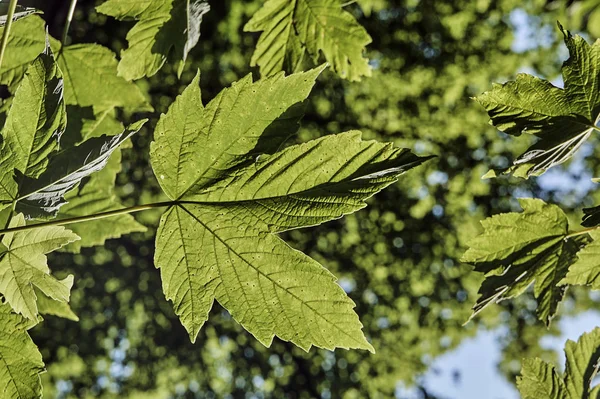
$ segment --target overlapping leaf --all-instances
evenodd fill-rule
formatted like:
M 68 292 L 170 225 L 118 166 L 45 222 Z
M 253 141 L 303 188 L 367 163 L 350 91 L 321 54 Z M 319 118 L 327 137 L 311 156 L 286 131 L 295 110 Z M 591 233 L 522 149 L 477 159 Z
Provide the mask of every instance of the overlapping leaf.
M 0 267 L 0 292 L 15 311 L 29 319 L 36 320 L 38 313 L 34 286 L 51 298 L 63 302 L 68 302 L 73 281 L 72 275 L 60 281 L 50 275 L 45 254 L 66 245 L 79 239 L 79 237 L 63 227 L 55 226 L 49 226 L 28 231 L 7 233 L 2 237 L 3 250 L 1 250 Z M 25 226 L 25 221 L 23 215 L 18 213 L 11 221 L 10 227 Z
M 571 56 L 562 66 L 564 89 L 556 87 L 549 82 L 529 75 L 521 74 L 515 80 L 502 85 L 495 85 L 492 90 L 477 97 L 477 101 L 485 107 L 494 125 L 500 130 L 513 135 L 528 133 L 536 136 L 540 139 L 522 155 L 513 162 L 513 166 L 506 171 L 517 176 L 526 177 L 540 174 L 549 168 L 568 160 L 587 139 L 592 134 L 600 130 L 600 40 L 591 45 L 579 36 L 573 36 L 567 31 L 563 31 L 566 45 Z
M 111 155 L 120 145 L 134 134 L 142 127 L 146 120 L 141 120 L 129 126 L 120 134 L 113 136 L 104 136 L 91 138 L 77 146 L 68 148 L 53 154 L 46 170 L 35 179 L 17 173 L 22 182 L 19 186 L 18 200 L 16 209 L 33 217 L 44 217 L 55 216 L 61 206 L 66 204 L 65 195 L 85 178 L 95 172 L 99 171 L 105 167 Z
M 116 195 L 114 189 L 116 177 L 121 170 L 121 149 L 116 149 L 109 158 L 105 167 L 100 171 L 93 174 L 78 190 L 73 190 L 65 196 L 67 202 L 59 209 L 58 218 L 69 218 L 115 210 L 123 208 Z M 128 233 L 146 231 L 145 227 L 135 221 L 133 216 L 126 214 L 108 218 L 70 225 L 71 230 L 82 237 L 81 239 L 63 248 L 62 251 L 77 252 L 83 247 L 102 245 L 107 239 L 116 238 Z M 123 125 L 116 120 L 112 109 L 104 110 L 92 110 L 88 108 L 75 107 L 71 110 L 67 107 L 69 113 L 69 124 L 61 142 L 80 142 L 106 134 L 117 134 L 123 131 Z
M 104 110 L 114 107 L 121 107 L 133 111 L 152 111 L 152 108 L 136 85 L 117 75 L 117 69 L 118 65 L 113 52 L 105 47 L 95 44 L 78 44 L 69 46 L 63 48 L 58 59 L 59 65 L 65 76 L 65 100 L 67 105 L 76 105 L 80 107 L 93 107 Z
M 122 52 L 122 57 L 118 69 L 119 74 L 128 80 L 132 80 L 154 75 L 164 65 L 173 47 L 177 58 L 181 60 L 180 73 L 190 50 L 197 44 L 200 36 L 200 26 L 203 16 L 210 8 L 206 0 L 109 0 L 97 7 L 97 11 L 121 20 L 134 19 L 139 22 L 128 32 L 127 39 L 130 46 Z
M 42 386 L 39 374 L 44 371 L 44 364 L 40 353 L 26 331 L 31 327 L 32 323 L 21 316 L 14 313 L 8 304 L 2 303 L 0 307 L 0 349 L 0 390 L 3 398 L 40 398 L 42 393 Z
M 14 13 L 12 19 L 14 21 L 18 20 L 37 12 L 35 8 L 17 5 Z M 6 2 L 0 2 L 0 26 L 4 26 L 8 21 L 8 16 L 9 4 Z
M 596 328 L 592 332 L 583 334 L 576 343 L 570 340 L 565 344 L 566 365 L 565 372 L 562 377 L 553 366 L 539 359 L 525 359 L 520 376 L 517 383 L 522 399 L 538 399 L 542 398 L 553 399 L 595 399 L 598 392 L 590 386 L 597 372 L 597 364 L 600 359 L 600 329 Z
M 570 265 L 575 261 L 577 252 L 590 240 L 588 235 L 568 237 L 568 220 L 560 208 L 537 199 L 519 199 L 520 204 L 523 209 L 523 213 L 510 213 L 497 215 L 482 221 L 484 232 L 469 243 L 469 249 L 463 256 L 462 261 L 475 265 L 476 270 L 485 274 L 485 279 L 478 291 L 481 295 L 474 307 L 474 315 L 490 304 L 514 297 L 524 292 L 530 285 L 534 284 L 534 294 L 538 301 L 537 315 L 544 323 L 549 324 L 556 311 L 558 304 L 562 299 L 566 288 L 559 284 L 566 274 Z
M 364 200 L 396 180 L 400 174 L 424 161 L 407 150 L 394 148 L 388 144 L 361 141 L 358 131 L 331 136 L 278 151 L 288 134 L 271 127 L 295 125 L 297 118 L 284 113 L 306 98 L 322 68 L 286 77 L 281 74 L 253 83 L 248 76 L 222 92 L 204 108 L 201 103 L 197 77 L 158 123 L 151 149 L 152 166 L 163 189 L 171 199 L 179 201 L 162 216 L 157 236 L 155 261 L 161 272 L 165 296 L 173 301 L 176 312 L 194 341 L 215 299 L 229 311 L 235 319 L 265 345 L 269 345 L 275 335 L 308 350 L 312 345 L 330 349 L 335 347 L 373 349 L 363 336 L 353 303 L 335 282 L 335 277 L 309 257 L 292 249 L 272 232 L 318 224 L 365 207 Z
M 262 32 L 252 59 L 252 65 L 259 65 L 263 76 L 270 76 L 281 71 L 296 72 L 301 70 L 306 61 L 319 62 L 321 52 L 337 74 L 350 80 L 359 80 L 363 76 L 370 76 L 371 72 L 367 59 L 362 56 L 366 46 L 371 42 L 370 36 L 351 14 L 345 11 L 339 0 L 268 0 L 243 29 L 252 32 Z
M 597 231 L 592 231 L 589 236 L 594 240 L 578 253 L 578 260 L 572 265 L 571 265 L 567 274 L 562 281 L 562 284 L 581 285 L 589 285 L 594 289 L 600 289 L 600 233 Z
M 58 148 L 60 136 L 66 128 L 66 113 L 63 95 L 63 82 L 62 75 L 55 62 L 50 48 L 46 47 L 45 52 L 39 55 L 27 70 L 25 76 L 16 93 L 4 127 L 2 131 L 2 146 L 0 150 L 0 168 L 2 172 L 0 179 L 0 202 L 11 202 L 17 198 L 18 185 L 20 181 L 14 179 L 13 170 L 18 170 L 23 174 L 34 178 L 40 175 L 47 167 L 49 154 Z
M 36 15 L 31 15 L 15 22 L 12 26 L 8 40 L 7 46 L 0 71 L 0 84 L 6 84 L 13 93 L 17 85 L 20 81 L 30 63 L 35 60 L 38 55 L 44 51 L 45 45 L 45 23 L 42 18 Z M 4 27 L 0 27 L 0 37 L 3 33 Z

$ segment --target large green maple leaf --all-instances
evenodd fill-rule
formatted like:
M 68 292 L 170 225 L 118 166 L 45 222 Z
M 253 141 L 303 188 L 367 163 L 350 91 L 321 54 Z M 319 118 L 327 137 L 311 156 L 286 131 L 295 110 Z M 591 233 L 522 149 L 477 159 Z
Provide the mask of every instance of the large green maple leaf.
M 206 0 L 109 0 L 97 7 L 98 12 L 115 17 L 120 20 L 134 19 L 138 21 L 134 27 L 128 32 L 127 37 L 129 47 L 122 52 L 122 58 L 119 64 L 118 73 L 128 80 L 132 80 L 154 75 L 165 63 L 172 48 L 181 62 L 179 69 L 180 74 L 190 50 L 197 44 L 200 36 L 200 26 L 203 16 L 210 8 Z
M 473 309 L 473 316 L 490 304 L 514 297 L 523 293 L 530 285 L 534 284 L 534 294 L 538 301 L 537 313 L 539 318 L 548 325 L 564 295 L 566 287 L 560 283 L 567 273 L 569 266 L 575 262 L 577 252 L 590 240 L 588 235 L 569 237 L 567 217 L 560 208 L 537 199 L 519 199 L 523 212 L 496 215 L 481 222 L 485 231 L 469 242 L 469 248 L 463 256 L 462 261 L 475 265 L 475 270 L 485 274 L 485 278 L 479 290 L 480 296 Z
M 6 303 L 1 303 L 0 308 L 0 350 L 0 390 L 2 397 L 7 399 L 38 398 L 42 396 L 42 386 L 39 374 L 44 371 L 44 365 L 40 352 L 26 331 L 35 324 L 12 311 L 11 307 Z
M 367 59 L 362 56 L 366 46 L 371 42 L 371 38 L 366 31 L 351 14 L 343 9 L 340 0 L 268 0 L 244 27 L 245 31 L 262 32 L 251 61 L 252 65 L 259 65 L 262 76 L 270 76 L 281 71 L 296 72 L 301 71 L 304 63 L 310 59 L 315 63 L 319 62 L 321 52 L 334 71 L 343 78 L 355 81 L 362 77 L 371 75 L 371 70 Z
M 547 81 L 530 75 L 522 74 L 518 75 L 516 80 L 500 85 L 495 85 L 492 90 L 479 96 L 475 99 L 485 107 L 494 126 L 506 133 L 517 136 L 523 133 L 535 135 L 540 139 L 524 153 L 513 162 L 513 166 L 505 172 L 524 177 L 541 174 L 549 168 L 567 161 L 589 137 L 594 132 L 600 131 L 600 39 L 590 46 L 581 36 L 573 36 L 567 31 L 563 30 L 564 38 L 570 57 L 564 64 L 562 69 L 564 84 L 564 88 L 559 88 Z
M 597 373 L 597 365 L 600 358 L 600 328 L 596 328 L 591 332 L 583 334 L 576 342 L 568 340 L 565 346 L 566 365 L 563 377 L 556 371 L 555 367 L 537 358 L 524 360 L 521 373 L 517 380 L 517 385 L 523 399 L 597 399 L 600 392 L 598 387 L 591 388 L 592 381 Z
M 322 68 L 285 77 L 281 74 L 255 82 L 248 76 L 222 92 L 205 107 L 201 103 L 198 76 L 160 119 L 151 148 L 152 166 L 163 190 L 175 203 L 162 216 L 157 234 L 155 261 L 161 272 L 165 296 L 174 302 L 175 310 L 193 341 L 205 321 L 215 299 L 231 313 L 234 318 L 267 347 L 275 335 L 307 350 L 313 345 L 331 350 L 335 347 L 373 349 L 362 334 L 362 326 L 353 310 L 354 304 L 337 284 L 334 276 L 314 260 L 290 247 L 273 233 L 289 229 L 314 225 L 337 218 L 365 207 L 364 200 L 396 180 L 399 175 L 426 160 L 387 144 L 361 140 L 359 132 L 343 133 L 279 150 L 298 120 L 287 112 L 306 98 Z

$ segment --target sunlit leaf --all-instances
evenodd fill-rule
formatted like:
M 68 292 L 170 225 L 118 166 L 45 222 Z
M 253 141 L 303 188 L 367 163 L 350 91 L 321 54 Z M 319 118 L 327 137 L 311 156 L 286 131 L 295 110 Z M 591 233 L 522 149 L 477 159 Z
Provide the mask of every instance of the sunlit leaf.
M 262 32 L 252 59 L 252 65 L 259 65 L 262 76 L 271 76 L 281 71 L 296 72 L 301 71 L 304 63 L 310 59 L 314 63 L 319 63 L 321 53 L 337 74 L 350 80 L 359 80 L 363 76 L 371 76 L 371 70 L 367 59 L 362 56 L 366 46 L 371 42 L 371 38 L 366 31 L 349 12 L 343 10 L 340 0 L 268 0 L 244 27 L 245 32 Z
M 121 59 L 118 69 L 119 75 L 128 80 L 132 80 L 154 75 L 163 66 L 173 49 L 176 58 L 181 60 L 180 74 L 189 52 L 198 42 L 200 35 L 200 26 L 203 15 L 209 11 L 210 7 L 205 0 L 109 0 L 97 7 L 98 12 L 123 20 L 136 19 L 137 23 L 127 34 L 129 47 L 122 52 Z
M 49 154 L 58 149 L 60 137 L 66 127 L 66 113 L 63 95 L 63 79 L 49 47 L 46 47 L 46 51 L 38 56 L 28 69 L 16 93 L 4 127 L 2 131 L 2 146 L 0 150 L 0 167 L 3 172 L 0 178 L 0 201 L 13 201 L 17 195 L 17 185 L 21 183 L 21 179 L 15 180 L 12 172 L 16 169 L 23 175 L 32 178 L 38 177 L 47 167 Z
M 321 69 L 285 77 L 281 74 L 254 83 L 248 76 L 221 93 L 204 108 L 201 103 L 198 76 L 159 121 L 151 151 L 152 165 L 162 187 L 170 198 L 181 202 L 170 207 L 161 219 L 156 242 L 155 263 L 161 270 L 165 295 L 174 302 L 175 310 L 193 341 L 206 320 L 215 298 L 245 328 L 268 347 L 275 335 L 308 350 L 312 345 L 324 348 L 359 348 L 373 350 L 361 331 L 362 326 L 353 310 L 354 304 L 335 282 L 335 277 L 313 259 L 292 249 L 272 232 L 319 224 L 365 207 L 364 200 L 396 180 L 400 174 L 426 160 L 389 144 L 361 140 L 359 131 L 330 136 L 277 151 L 287 136 L 269 127 L 289 109 L 306 98 Z
M 34 290 L 34 286 L 53 299 L 63 302 L 68 302 L 73 281 L 72 275 L 62 280 L 58 280 L 51 276 L 45 254 L 79 239 L 79 237 L 63 227 L 55 226 L 49 226 L 27 231 L 7 233 L 2 237 L 2 243 L 6 248 L 0 259 L 0 292 L 15 311 L 32 320 L 37 320 L 38 310 Z M 10 227 L 25 226 L 25 221 L 23 215 L 18 213 L 11 221 Z
M 495 85 L 492 90 L 479 96 L 475 99 L 485 107 L 494 125 L 500 130 L 513 135 L 524 133 L 535 135 L 540 139 L 523 154 L 514 161 L 513 166 L 505 172 L 524 177 L 541 174 L 551 167 L 569 160 L 594 131 L 600 132 L 600 40 L 590 46 L 581 36 L 573 36 L 567 31 L 563 31 L 566 45 L 569 51 L 570 57 L 562 66 L 564 89 L 556 87 L 550 82 L 530 75 L 520 74 L 516 80 L 500 85 Z
M 473 308 L 473 316 L 490 304 L 514 297 L 521 294 L 533 283 L 534 296 L 538 299 L 537 315 L 547 326 L 556 312 L 558 304 L 563 298 L 566 287 L 557 285 L 567 274 L 569 266 L 575 261 L 577 253 L 581 247 L 589 242 L 589 236 L 583 235 L 568 238 L 568 220 L 560 208 L 554 205 L 547 204 L 540 200 L 523 198 L 518 200 L 523 209 L 523 213 L 509 213 L 497 215 L 482 221 L 484 232 L 469 242 L 469 248 L 463 256 L 462 261 L 475 265 L 475 270 L 485 274 L 485 278 L 479 290 L 480 297 Z
M 39 374 L 44 371 L 44 365 L 41 354 L 27 332 L 31 326 L 31 322 L 21 316 L 14 313 L 8 304 L 4 303 L 0 305 L 0 349 L 0 390 L 2 397 L 7 399 L 38 398 L 42 396 L 42 386 Z
M 596 328 L 592 332 L 583 334 L 576 343 L 568 339 L 565 346 L 566 366 L 563 377 L 558 373 L 554 367 L 539 359 L 526 359 L 523 364 L 521 375 L 518 379 L 517 383 L 522 399 L 537 399 L 541 398 L 556 399 L 594 399 L 595 397 L 590 395 L 592 381 L 597 372 L 597 364 L 600 359 L 600 329 Z
M 107 48 L 96 44 L 79 44 L 64 47 L 58 60 L 59 65 L 65 76 L 65 100 L 67 104 L 88 107 L 92 106 L 104 110 L 113 107 L 121 107 L 135 111 L 152 111 L 152 107 L 148 103 L 139 88 L 134 84 L 117 75 L 117 62 L 113 52 Z

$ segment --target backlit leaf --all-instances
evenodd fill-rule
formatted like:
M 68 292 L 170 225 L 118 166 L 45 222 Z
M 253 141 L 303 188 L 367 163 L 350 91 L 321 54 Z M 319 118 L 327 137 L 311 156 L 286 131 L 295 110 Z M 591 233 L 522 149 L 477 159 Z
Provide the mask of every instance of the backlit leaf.
M 600 329 L 596 328 L 592 332 L 583 334 L 576 342 L 568 340 L 565 346 L 566 364 L 565 372 L 562 377 L 554 367 L 539 359 L 526 359 L 523 364 L 521 375 L 516 382 L 523 399 L 537 399 L 541 398 L 556 399 L 594 399 L 594 396 L 590 396 L 591 390 L 591 383 L 597 372 L 597 364 L 600 359 Z
M 245 32 L 262 32 L 252 59 L 252 65 L 259 65 L 262 76 L 271 76 L 281 71 L 296 72 L 301 71 L 304 63 L 309 60 L 316 64 L 320 62 L 321 53 L 335 72 L 343 78 L 355 81 L 362 77 L 371 75 L 371 70 L 367 59 L 362 56 L 366 46 L 371 42 L 371 38 L 366 31 L 349 12 L 343 10 L 340 0 L 268 0 L 244 27 Z
M 539 318 L 548 325 L 564 295 L 566 287 L 557 285 L 566 276 L 569 266 L 573 263 L 580 248 L 589 242 L 589 236 L 585 235 L 568 238 L 568 220 L 560 208 L 554 205 L 547 204 L 540 200 L 523 198 L 518 200 L 523 209 L 523 213 L 511 213 L 496 215 L 481 222 L 485 232 L 469 242 L 469 248 L 463 256 L 462 261 L 475 265 L 475 270 L 485 274 L 485 278 L 479 290 L 480 297 L 474 307 L 473 316 L 490 304 L 514 297 L 523 293 L 530 285 L 534 286 L 534 294 L 538 301 L 537 313 Z
M 27 332 L 31 325 L 29 321 L 21 316 L 12 312 L 11 307 L 6 303 L 1 303 L 0 308 L 0 350 L 0 390 L 2 397 L 7 399 L 38 398 L 42 396 L 42 386 L 39 374 L 45 370 L 41 354 Z
M 275 335 L 306 350 L 313 346 L 331 349 L 338 347 L 374 350 L 362 334 L 360 322 L 353 310 L 354 304 L 335 282 L 335 277 L 314 260 L 292 249 L 272 232 L 319 224 L 365 207 L 364 200 L 396 180 L 400 174 L 426 160 L 389 144 L 361 140 L 359 131 L 344 133 L 279 150 L 288 135 L 272 128 L 273 123 L 288 126 L 287 119 L 280 119 L 289 109 L 304 101 L 321 69 L 285 77 L 281 74 L 253 83 L 249 76 L 223 91 L 204 108 L 201 103 L 198 76 L 159 121 L 151 148 L 152 166 L 164 191 L 171 199 L 179 201 L 168 209 L 161 219 L 156 241 L 155 264 L 160 268 L 166 297 L 173 301 L 176 313 L 194 341 L 208 314 L 215 299 L 246 329 L 265 345 L 270 345 Z
M 63 280 L 58 280 L 51 276 L 45 254 L 79 239 L 79 237 L 63 227 L 55 226 L 49 226 L 28 231 L 24 231 L 5 234 L 2 239 L 2 243 L 6 248 L 0 259 L 0 292 L 15 311 L 32 320 L 37 320 L 38 310 L 34 290 L 34 286 L 53 299 L 63 302 L 68 302 L 71 287 L 73 283 L 73 275 L 69 276 Z M 25 226 L 25 221 L 23 215 L 18 213 L 11 221 L 10 227 Z
M 495 85 L 492 90 L 479 96 L 476 100 L 485 107 L 495 127 L 509 134 L 518 135 L 525 133 L 535 135 L 540 139 L 524 153 L 513 162 L 513 166 L 506 171 L 517 176 L 526 177 L 533 175 L 539 175 L 551 167 L 569 160 L 591 134 L 600 130 L 600 40 L 590 46 L 581 36 L 573 36 L 567 31 L 563 30 L 565 42 L 571 56 L 564 64 L 562 70 L 565 89 L 556 87 L 547 81 L 525 74 L 518 75 L 516 80 L 500 85 Z
M 173 49 L 177 59 L 184 63 L 190 50 L 197 44 L 200 36 L 200 26 L 203 15 L 211 9 L 205 0 L 109 0 L 97 7 L 98 12 L 115 17 L 120 20 L 134 19 L 139 22 L 127 33 L 129 47 L 123 51 L 118 70 L 119 75 L 128 80 L 133 80 L 153 75 L 163 66 Z

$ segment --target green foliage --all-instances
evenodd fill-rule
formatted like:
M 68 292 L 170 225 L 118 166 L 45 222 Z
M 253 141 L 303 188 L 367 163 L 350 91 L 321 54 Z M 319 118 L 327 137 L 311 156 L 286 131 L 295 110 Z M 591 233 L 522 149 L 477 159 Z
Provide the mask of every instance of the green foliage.
M 520 199 L 519 203 L 523 209 L 523 213 L 512 213 L 496 215 L 481 222 L 485 232 L 468 243 L 470 247 L 461 260 L 475 265 L 477 271 L 485 274 L 485 279 L 479 291 L 481 295 L 474 307 L 474 315 L 490 304 L 520 295 L 534 282 L 534 294 L 538 301 L 537 312 L 539 319 L 548 325 L 565 293 L 565 288 L 558 284 L 566 275 L 570 265 L 575 261 L 575 256 L 581 247 L 589 242 L 589 238 L 585 236 L 569 237 L 568 219 L 560 208 L 537 199 Z
M 200 26 L 203 15 L 207 13 L 210 8 L 206 0 L 150 0 L 109 0 L 96 8 L 98 12 L 115 17 L 120 20 L 134 19 L 139 22 L 130 30 L 127 36 L 129 47 L 122 52 L 122 58 L 118 67 L 118 74 L 128 80 L 133 80 L 154 75 L 166 62 L 173 47 L 177 59 L 181 59 L 180 75 L 189 52 L 198 42 L 200 35 Z
M 600 329 L 596 328 L 592 332 L 583 334 L 576 342 L 568 340 L 565 346 L 566 364 L 564 376 L 560 375 L 553 366 L 539 359 L 525 359 L 522 370 L 522 376 L 518 378 L 517 385 L 523 399 L 536 399 L 540 398 L 563 399 L 597 398 L 598 389 L 590 386 L 597 372 L 597 363 L 600 358 Z
M 38 312 L 34 290 L 34 286 L 51 298 L 60 302 L 68 302 L 70 292 L 73 282 L 73 275 L 62 280 L 58 280 L 50 275 L 45 254 L 66 245 L 79 239 L 79 237 L 63 227 L 53 227 L 42 227 L 32 232 L 5 233 L 2 240 L 3 247 L 0 262 L 0 292 L 14 311 L 31 320 L 37 320 Z M 25 226 L 23 214 L 17 214 L 9 226 L 14 227 Z
M 80 107 L 97 107 L 102 110 L 119 107 L 134 111 L 152 111 L 152 107 L 147 102 L 139 88 L 133 83 L 129 82 L 117 75 L 117 62 L 112 51 L 104 47 L 93 44 L 84 44 L 67 46 L 61 49 L 58 61 L 60 69 L 65 73 L 65 102 L 69 105 L 76 105 Z
M 3 394 L 6 398 L 34 398 L 41 397 L 41 383 L 39 375 L 44 369 L 42 357 L 36 346 L 32 341 L 27 332 L 31 325 L 28 320 L 19 315 L 12 313 L 10 305 L 3 303 L 0 307 L 0 349 L 0 384 Z
M 521 177 L 541 174 L 551 167 L 569 160 L 573 155 L 598 127 L 600 115 L 600 41 L 590 45 L 580 36 L 573 37 L 568 31 L 563 30 L 566 45 L 569 51 L 570 57 L 563 65 L 564 90 L 547 81 L 530 75 L 520 74 L 516 80 L 500 85 L 495 85 L 492 90 L 477 97 L 477 101 L 485 107 L 494 125 L 500 130 L 512 135 L 526 133 L 538 136 L 540 140 L 514 161 L 512 167 L 505 171 Z
M 305 100 L 322 68 L 286 77 L 282 74 L 254 83 L 248 76 L 222 92 L 204 108 L 200 99 L 199 74 L 160 120 L 151 150 L 152 165 L 162 187 L 170 198 L 177 201 L 162 217 L 157 235 L 155 260 L 162 273 L 164 290 L 194 342 L 215 298 L 241 324 L 264 344 L 270 347 L 274 334 L 307 350 L 313 345 L 329 349 L 337 347 L 374 350 L 362 335 L 360 322 L 352 309 L 355 305 L 335 283 L 335 278 L 314 260 L 292 249 L 271 233 L 323 223 L 365 207 L 364 200 L 391 183 L 402 173 L 424 161 L 408 151 L 373 142 L 362 142 L 358 132 L 350 132 L 317 140 L 278 151 L 269 156 L 259 155 L 276 151 L 286 138 L 280 131 L 268 128 L 291 107 Z M 208 155 L 203 158 L 196 155 L 202 152 Z
M 48 155 L 59 148 L 58 139 L 66 127 L 66 111 L 63 97 L 62 74 L 56 65 L 50 48 L 46 47 L 45 52 L 38 56 L 28 69 L 16 93 L 2 133 L 3 142 L 0 151 L 0 166 L 3 171 L 0 181 L 0 204 L 12 202 L 18 198 L 19 186 L 23 182 L 22 178 L 13 179 L 12 170 L 18 170 L 23 174 L 34 178 L 38 177 L 48 166 Z
M 0 68 L 0 83 L 8 85 L 13 93 L 29 65 L 38 55 L 44 51 L 46 41 L 45 37 L 44 20 L 35 14 L 26 18 L 20 19 L 13 24 L 8 40 L 5 57 Z M 3 33 L 5 27 L 0 27 L 0 31 Z
M 32 333 L 52 360 L 44 377 L 46 397 L 128 397 L 207 396 L 392 397 L 400 381 L 410 384 L 431 358 L 456 346 L 481 324 L 462 327 L 480 279 L 458 260 L 466 239 L 475 234 L 477 219 L 509 209 L 516 189 L 547 195 L 533 180 L 510 186 L 507 181 L 479 181 L 485 164 L 502 169 L 507 154 L 522 150 L 522 143 L 499 140 L 492 129 L 484 130 L 485 115 L 468 99 L 499 76 L 505 78 L 527 65 L 552 80 L 554 47 L 514 55 L 508 14 L 517 8 L 540 16 L 539 28 L 556 17 L 539 13 L 541 2 L 499 1 L 348 2 L 285 1 L 224 1 L 207 14 L 204 1 L 132 2 L 109 0 L 98 9 L 121 20 L 137 20 L 124 41 L 127 25 L 95 13 L 91 4 L 78 3 L 70 47 L 48 38 L 59 63 L 44 70 L 64 87 L 59 105 L 69 116 L 44 120 L 21 95 L 6 99 L 14 108 L 6 119 L 30 124 L 23 138 L 6 129 L 4 143 L 22 139 L 42 144 L 31 171 L 0 168 L 9 188 L 1 215 L 4 237 L 31 234 L 66 222 L 81 239 L 60 248 L 80 255 L 51 253 L 49 260 L 56 277 L 77 276 L 71 299 L 81 324 L 50 317 Z M 485 231 L 464 257 L 486 274 L 477 308 L 524 292 L 530 284 L 539 302 L 538 316 L 548 323 L 569 284 L 595 284 L 594 231 L 570 232 L 567 221 L 576 205 L 566 203 L 563 209 L 534 200 L 523 200 L 524 213 L 501 214 L 484 223 Z M 539 121 L 504 115 L 499 126 L 520 133 L 513 125 L 528 123 L 539 128 L 540 143 L 556 142 L 558 159 L 576 149 L 570 121 L 597 117 L 569 113 L 585 103 L 535 79 L 518 77 L 514 87 L 524 94 L 536 84 L 563 102 L 544 105 L 558 114 Z M 31 86 L 32 78 L 23 71 L 44 49 L 44 24 L 39 16 L 29 16 L 15 22 L 0 77 L 14 94 L 19 81 Z M 546 331 L 532 322 L 534 305 L 528 294 L 503 305 L 515 316 L 504 320 L 512 337 L 501 365 L 509 376 L 522 356 L 546 354 L 536 341 Z M 31 281 L 37 313 L 77 320 L 68 304 L 49 297 Z M 133 136 L 133 151 L 123 151 L 131 132 L 122 126 L 155 107 L 161 113 L 151 142 L 151 128 Z M 353 84 L 326 76 L 307 99 L 321 69 L 296 73 L 327 60 L 338 75 L 354 80 L 373 74 L 372 78 Z M 425 160 L 397 147 L 415 147 L 418 153 L 440 153 L 439 164 L 429 163 L 374 198 L 370 197 Z M 121 351 L 133 375 L 117 376 L 107 370 L 120 361 L 111 354 Z M 567 35 L 579 58 L 596 54 L 595 48 Z M 377 355 L 362 351 L 302 351 L 314 346 L 377 349 Z M 149 232 L 128 237 L 124 234 L 147 229 L 126 213 L 167 206 L 159 222 L 161 208 L 138 214 Z M 248 74 L 252 51 L 264 79 L 254 82 Z M 50 0 L 43 7 L 52 32 L 57 32 L 55 11 Z M 51 77 L 36 80 L 37 93 L 51 100 L 56 93 L 43 90 Z M 568 291 L 576 311 L 586 307 L 579 290 Z M 500 322 L 491 311 L 476 320 L 491 328 Z M 41 395 L 37 375 L 43 365 L 30 374 L 35 397 Z M 37 227 L 15 212 L 50 220 Z M 583 225 L 596 226 L 597 212 L 590 209 Z M 373 71 L 362 54 L 371 37 L 375 39 L 369 48 Z M 119 65 L 110 49 L 123 49 Z M 244 25 L 262 35 L 242 34 Z M 71 392 L 62 390 L 64 380 L 74 385 Z M 126 81 L 156 74 L 153 78 L 134 83 Z M 53 129 L 60 134 L 60 140 L 48 140 Z M 513 94 L 504 91 L 500 97 L 509 102 Z M 168 66 L 167 58 L 177 58 L 178 65 Z M 183 64 L 187 56 L 193 65 L 188 71 Z M 294 137 L 305 109 L 308 114 Z M 198 42 L 198 57 L 189 51 Z M 204 33 L 198 41 L 201 19 Z M 156 249 L 152 240 L 157 225 Z
M 250 64 L 260 66 L 262 76 L 270 76 L 282 71 L 295 72 L 303 70 L 304 64 L 308 62 L 319 63 L 321 52 L 334 71 L 341 77 L 354 81 L 360 80 L 362 76 L 371 76 L 371 70 L 367 59 L 362 56 L 366 46 L 371 42 L 371 38 L 366 31 L 349 12 L 343 10 L 340 0 L 268 0 L 245 26 L 243 30 L 251 32 L 262 32 Z

